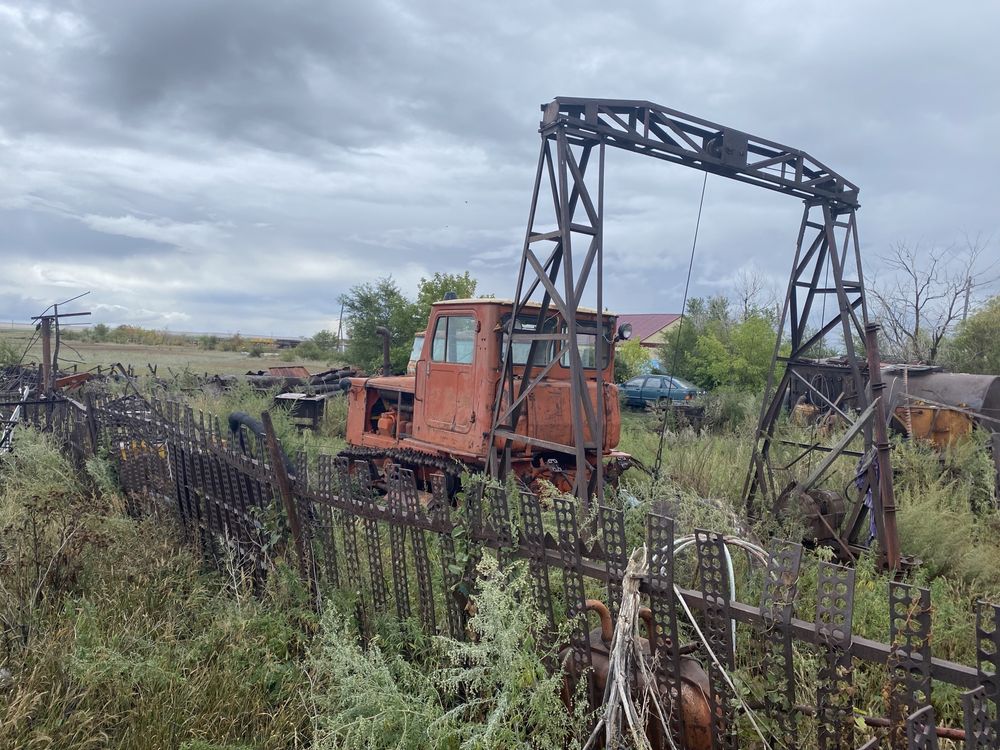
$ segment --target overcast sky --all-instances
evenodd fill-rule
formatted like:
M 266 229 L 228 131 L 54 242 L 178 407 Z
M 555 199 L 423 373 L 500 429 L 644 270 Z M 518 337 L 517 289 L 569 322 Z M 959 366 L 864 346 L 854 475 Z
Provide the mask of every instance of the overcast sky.
M 23 321 L 51 303 L 90 289 L 86 304 L 98 320 L 184 330 L 306 335 L 337 324 L 338 296 L 352 285 L 390 273 L 412 295 L 419 278 L 437 271 L 472 271 L 484 292 L 512 296 L 538 149 L 539 105 L 557 96 L 646 99 L 806 150 L 861 187 L 859 226 L 870 268 L 895 240 L 928 247 L 962 241 L 966 234 L 993 238 L 990 253 L 1000 256 L 1000 55 L 997 50 L 1000 4 L 993 2 L 939 4 L 903 2 L 566 3 L 216 0 L 33 2 L 0 2 L 0 319 Z M 690 170 L 619 151 L 608 156 L 606 198 L 606 305 L 617 312 L 678 312 L 703 176 Z M 709 177 L 692 294 L 728 293 L 740 268 L 758 270 L 783 288 L 802 207 L 796 199 Z

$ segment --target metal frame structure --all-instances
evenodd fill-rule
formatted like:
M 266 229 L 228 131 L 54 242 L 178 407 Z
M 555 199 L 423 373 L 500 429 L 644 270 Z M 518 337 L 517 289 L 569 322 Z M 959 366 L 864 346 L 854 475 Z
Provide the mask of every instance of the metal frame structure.
M 559 97 L 542 107 L 541 146 L 511 319 L 504 348 L 490 438 L 513 438 L 526 397 L 561 356 L 569 358 L 574 444 L 539 446 L 571 458 L 577 468 L 574 491 L 582 503 L 604 496 L 604 474 L 601 456 L 604 385 L 598 368 L 596 398 L 590 397 L 577 339 L 576 310 L 593 279 L 598 311 L 598 331 L 602 330 L 604 182 L 606 150 L 609 146 L 672 162 L 802 199 L 804 209 L 750 471 L 744 491 L 752 509 L 759 494 L 775 495 L 770 453 L 775 427 L 796 368 L 805 362 L 808 351 L 828 334 L 838 332 L 843 338 L 860 412 L 871 402 L 854 339 L 865 337 L 868 324 L 857 229 L 858 187 L 805 152 L 646 101 Z M 878 497 L 892 486 L 887 452 L 880 450 L 869 478 L 880 541 L 886 542 Z M 503 477 L 511 464 L 511 439 L 491 460 L 490 472 Z M 511 351 L 515 342 L 531 342 L 523 377 L 516 374 Z M 519 314 L 533 301 L 539 302 L 535 330 L 518 330 Z M 554 306 L 565 322 L 564 332 L 543 332 L 542 322 Z M 539 212 L 551 198 L 556 227 L 544 226 Z M 852 515 L 850 526 L 856 538 L 864 511 L 860 500 Z M 786 324 L 790 331 L 790 353 L 780 356 Z M 865 429 L 867 448 L 873 443 L 871 425 Z M 783 362 L 786 366 L 780 378 L 775 376 Z M 598 349 L 607 343 L 598 335 Z M 542 183 L 548 181 L 548 197 Z

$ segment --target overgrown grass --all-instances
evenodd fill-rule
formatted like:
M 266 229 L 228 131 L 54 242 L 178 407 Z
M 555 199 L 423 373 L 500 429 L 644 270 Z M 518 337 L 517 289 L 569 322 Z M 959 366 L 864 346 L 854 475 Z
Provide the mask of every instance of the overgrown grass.
M 972 601 L 1000 601 L 1000 513 L 997 508 L 994 467 L 985 446 L 986 435 L 975 434 L 940 452 L 924 443 L 895 440 L 892 448 L 901 550 L 917 562 L 906 581 L 930 588 L 933 611 L 933 655 L 967 664 L 975 664 Z M 662 478 L 655 483 L 639 474 L 626 475 L 624 490 L 640 502 L 629 513 L 629 544 L 635 546 L 643 540 L 642 518 L 654 502 L 666 501 L 665 509 L 675 520 L 678 535 L 705 528 L 753 537 L 766 543 L 771 536 L 793 539 L 801 538 L 793 519 L 765 519 L 751 527 L 747 522 L 741 498 L 752 445 L 752 417 L 735 427 L 720 431 L 709 427 L 699 432 L 688 429 L 668 430 L 665 437 Z M 857 634 L 886 643 L 889 639 L 888 587 L 891 576 L 876 569 L 872 554 L 857 562 L 853 630 Z M 651 464 L 655 457 L 659 423 L 653 414 L 631 412 L 624 414 L 622 448 Z M 886 716 L 886 669 L 857 664 L 856 709 L 863 713 Z M 819 560 L 832 556 L 830 550 L 806 551 L 794 615 L 810 622 L 814 618 L 816 567 Z M 801 702 L 814 705 L 817 661 L 810 647 L 796 645 L 796 660 Z M 934 702 L 940 721 L 953 725 L 961 724 L 959 689 L 939 684 L 934 688 Z M 737 585 L 743 601 L 755 601 L 761 572 L 737 565 Z M 836 435 L 820 436 L 817 430 L 782 424 L 782 437 L 800 442 L 835 442 Z M 825 484 L 841 491 L 851 480 L 855 463 L 845 458 L 829 476 Z M 744 683 L 759 699 L 764 689 L 744 670 Z M 799 478 L 810 468 L 804 461 L 785 474 L 786 479 Z M 792 449 L 775 449 L 776 463 L 788 462 L 795 455 Z M 689 577 L 681 585 L 690 585 L 694 580 L 684 561 L 679 561 L 678 575 Z M 745 642 L 743 653 L 752 660 L 753 643 Z
M 0 688 L 0 747 L 76 749 L 106 747 L 129 749 L 197 747 L 295 748 L 309 746 L 311 726 L 306 701 L 308 681 L 301 667 L 316 621 L 295 577 L 279 566 L 260 600 L 250 596 L 244 581 L 205 573 L 198 558 L 183 548 L 163 521 L 135 522 L 118 514 L 119 499 L 95 494 L 74 478 L 74 470 L 46 438 L 21 429 L 16 453 L 0 462 L 0 537 L 4 545 L 0 582 L 0 623 L 3 629 L 0 665 L 11 677 Z
M 221 574 L 208 571 L 161 517 L 137 521 L 122 515 L 123 500 L 116 495 L 108 463 L 92 459 L 88 476 L 81 478 L 49 438 L 26 429 L 20 431 L 16 453 L 0 458 L 0 538 L 3 542 L 0 576 L 0 670 L 0 747 L 231 750 L 241 749 L 418 747 L 485 748 L 564 746 L 583 723 L 566 712 L 560 699 L 561 675 L 549 673 L 563 636 L 551 641 L 536 641 L 543 628 L 523 569 L 500 571 L 488 555 L 481 571 L 470 643 L 422 636 L 415 626 L 385 624 L 378 639 L 362 650 L 346 606 L 331 597 L 321 623 L 296 573 L 278 560 L 262 594 L 253 592 L 234 564 Z
M 340 394 L 326 400 L 324 417 L 317 430 L 299 428 L 294 423 L 288 411 L 274 402 L 275 390 L 259 391 L 245 382 L 223 391 L 199 391 L 186 397 L 186 401 L 195 409 L 214 416 L 220 420 L 223 433 L 227 430 L 227 419 L 232 412 L 243 411 L 258 419 L 264 411 L 269 411 L 278 437 L 289 456 L 293 458 L 300 451 L 304 451 L 311 465 L 320 453 L 335 454 L 345 446 L 347 411 L 347 398 Z
M 261 599 L 253 596 L 234 568 L 228 578 L 204 570 L 200 559 L 181 545 L 167 523 L 125 519 L 107 465 L 96 459 L 83 480 L 44 437 L 19 430 L 16 454 L 0 458 L 0 665 L 11 677 L 0 681 L 0 746 L 68 748 L 319 748 L 422 747 L 468 748 L 561 746 L 575 725 L 558 700 L 560 679 L 546 671 L 557 643 L 535 641 L 541 629 L 523 575 L 484 568 L 472 626 L 478 637 L 472 644 L 422 636 L 414 629 L 385 627 L 366 651 L 358 644 L 347 609 L 330 606 L 320 622 L 294 574 L 280 562 Z M 939 454 L 922 444 L 893 444 L 902 551 L 921 560 L 910 579 L 932 590 L 935 656 L 973 664 L 972 599 L 1000 599 L 1000 531 L 991 463 L 978 436 Z M 802 530 L 787 520 L 750 527 L 740 501 L 756 416 L 752 398 L 747 409 L 703 430 L 675 429 L 667 431 L 662 476 L 655 484 L 636 473 L 627 477 L 620 499 L 627 510 L 629 547 L 643 543 L 643 515 L 655 503 L 675 518 L 679 535 L 704 527 L 746 536 L 797 538 Z M 867 556 L 858 563 L 853 632 L 880 641 L 888 641 L 887 578 Z M 282 412 L 271 410 L 288 451 L 334 452 L 342 439 L 347 403 L 335 398 L 318 434 L 298 432 Z M 192 405 L 223 418 L 236 409 L 258 414 L 271 406 L 271 395 L 244 389 L 197 397 Z M 658 438 L 656 415 L 628 412 L 624 418 L 622 447 L 652 466 Z M 857 710 L 885 716 L 885 669 L 859 666 L 855 677 Z M 812 621 L 815 608 L 815 568 L 828 550 L 806 553 L 795 615 Z M 811 646 L 795 645 L 801 703 L 815 704 L 817 659 Z M 741 685 L 758 698 L 765 689 L 750 672 L 760 645 L 740 627 Z M 936 684 L 933 698 L 942 723 L 959 723 L 959 691 Z M 760 572 L 736 558 L 740 600 L 756 601 Z M 694 585 L 693 554 L 678 565 L 678 583 Z M 845 460 L 829 480 L 838 489 L 851 478 L 853 463 Z M 788 427 L 785 434 L 802 443 L 817 439 L 814 429 Z M 558 571 L 552 580 L 556 611 L 565 611 Z M 794 449 L 777 448 L 778 460 L 790 460 Z M 804 461 L 788 474 L 792 478 L 810 470 Z M 588 591 L 603 599 L 602 587 L 589 581 Z

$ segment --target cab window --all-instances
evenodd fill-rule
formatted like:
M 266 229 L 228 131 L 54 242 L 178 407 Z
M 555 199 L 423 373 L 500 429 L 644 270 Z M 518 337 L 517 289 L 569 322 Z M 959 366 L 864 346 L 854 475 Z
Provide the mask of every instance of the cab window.
M 579 322 L 577 328 L 577 344 L 583 367 L 587 369 L 596 369 L 597 359 L 597 337 L 596 324 Z M 609 365 L 611 334 L 611 327 L 610 323 L 604 323 L 604 342 L 601 348 L 603 356 L 600 369 L 605 369 Z M 570 364 L 568 347 L 561 360 L 561 365 L 568 368 Z
M 425 334 L 422 332 L 415 335 L 412 349 L 409 357 L 410 361 L 415 361 L 419 359 L 422 352 Z
M 512 361 L 513 365 L 527 365 L 531 345 L 530 341 L 516 341 L 511 346 Z M 528 312 L 517 316 L 515 328 L 515 333 L 535 333 L 537 329 L 537 314 Z M 550 341 L 541 341 L 536 344 L 536 351 L 533 366 L 543 366 L 547 364 L 553 355 L 555 345 Z M 546 333 L 553 333 L 556 329 L 556 319 L 555 315 L 551 315 L 543 322 L 542 331 Z M 510 313 L 502 318 L 503 328 L 505 332 L 510 319 Z M 505 337 L 503 345 L 507 344 Z
M 432 360 L 436 362 L 444 362 L 460 364 L 471 364 L 473 360 L 476 322 L 474 316 L 462 315 L 439 317 L 435 326 L 432 348 Z

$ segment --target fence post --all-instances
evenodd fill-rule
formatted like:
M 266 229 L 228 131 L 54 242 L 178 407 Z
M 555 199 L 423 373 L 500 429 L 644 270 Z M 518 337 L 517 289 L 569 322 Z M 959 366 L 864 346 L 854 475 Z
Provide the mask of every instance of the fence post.
M 87 393 L 84 398 L 85 404 L 85 416 L 87 429 L 90 445 L 92 455 L 97 456 L 99 448 L 98 425 L 94 400 L 91 394 Z
M 273 425 L 269 412 L 264 410 L 262 417 L 271 466 L 275 476 L 276 482 L 288 519 L 298 559 L 300 575 L 304 581 L 310 580 L 303 538 L 303 534 L 283 456 Z M 310 590 L 313 585 L 310 581 Z

